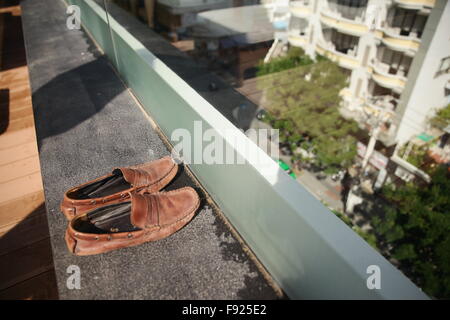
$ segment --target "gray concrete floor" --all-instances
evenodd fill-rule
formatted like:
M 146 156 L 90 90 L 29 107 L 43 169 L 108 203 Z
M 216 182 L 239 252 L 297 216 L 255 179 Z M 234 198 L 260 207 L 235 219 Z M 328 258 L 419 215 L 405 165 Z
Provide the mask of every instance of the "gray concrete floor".
M 68 188 L 107 173 L 114 167 L 143 163 L 169 154 L 168 150 L 141 110 L 107 61 L 83 32 L 66 28 L 65 6 L 61 0 L 22 0 L 24 34 L 31 82 L 33 105 L 39 148 L 39 153 L 46 200 L 46 205 L 59 292 L 61 299 L 277 299 L 277 295 L 254 263 L 245 253 L 241 245 L 212 208 L 204 200 L 198 213 L 186 227 L 168 238 L 158 241 L 94 256 L 78 257 L 70 254 L 65 245 L 64 234 L 68 222 L 58 208 L 63 195 Z M 81 290 L 69 290 L 65 284 L 68 277 L 67 268 L 75 264 L 81 268 Z M 196 186 L 193 180 L 182 170 L 168 189 L 172 189 L 187 185 Z

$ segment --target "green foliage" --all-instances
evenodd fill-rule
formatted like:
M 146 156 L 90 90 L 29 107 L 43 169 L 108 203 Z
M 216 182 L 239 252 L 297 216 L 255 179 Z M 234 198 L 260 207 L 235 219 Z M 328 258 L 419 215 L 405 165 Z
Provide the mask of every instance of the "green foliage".
M 350 166 L 356 153 L 356 140 L 352 135 L 358 128 L 356 122 L 344 119 L 340 114 L 338 109 L 340 101 L 339 93 L 346 84 L 346 77 L 336 64 L 326 59 L 320 61 L 260 79 L 258 86 L 265 91 L 269 106 L 268 110 L 275 119 L 284 119 L 271 122 L 274 127 L 280 129 L 280 141 L 293 143 L 298 146 L 307 136 L 309 143 L 309 148 L 316 156 L 317 164 L 333 172 L 342 167 Z
M 314 63 L 312 59 L 304 53 L 303 49 L 297 47 L 293 47 L 289 49 L 289 50 L 286 56 L 282 57 L 276 58 L 267 63 L 261 61 L 258 66 L 257 76 L 262 76 L 294 68 L 300 66 L 311 64 Z
M 325 56 L 318 54 L 316 56 L 316 61 L 320 62 L 321 61 L 329 61 L 329 58 Z
M 414 259 L 418 256 L 416 255 L 414 246 L 411 244 L 402 244 L 394 250 L 393 257 L 398 260 L 409 260 Z
M 442 129 L 449 125 L 450 125 L 450 104 L 444 108 L 438 111 L 435 117 L 432 118 L 430 122 L 432 125 Z
M 432 182 L 426 189 L 410 184 L 397 188 L 390 186 L 383 188 L 383 195 L 394 205 L 386 208 L 384 218 L 377 217 L 372 220 L 372 224 L 380 238 L 394 248 L 389 255 L 401 262 L 401 266 L 410 277 L 429 295 L 439 298 L 450 298 L 450 177 L 446 166 L 437 168 L 432 174 Z
M 372 233 L 363 231 L 362 229 L 355 225 L 353 223 L 349 217 L 342 213 L 335 210 L 331 211 L 337 216 L 348 226 L 353 230 L 361 237 L 370 245 L 374 248 L 378 250 L 376 236 Z
M 407 161 L 417 167 L 421 167 L 424 162 L 425 162 L 427 153 L 427 148 L 420 148 L 418 147 L 408 156 Z
M 427 159 L 427 152 L 430 146 L 431 145 L 427 144 L 420 146 L 414 144 L 406 158 L 406 162 L 407 161 L 417 167 L 420 168 L 423 166 Z M 406 152 L 407 144 L 406 144 L 400 149 L 399 154 L 403 155 Z

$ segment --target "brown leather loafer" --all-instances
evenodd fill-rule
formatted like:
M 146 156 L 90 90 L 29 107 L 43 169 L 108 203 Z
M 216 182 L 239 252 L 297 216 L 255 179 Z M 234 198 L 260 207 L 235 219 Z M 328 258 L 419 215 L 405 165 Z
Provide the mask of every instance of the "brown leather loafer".
M 170 182 L 175 177 L 178 167 L 174 160 L 169 156 L 158 160 L 136 166 L 116 168 L 109 174 L 93 180 L 69 190 L 65 193 L 61 206 L 61 210 L 70 221 L 75 215 L 80 214 L 107 204 L 112 204 L 127 200 L 130 192 L 137 192 L 145 188 L 150 192 L 156 192 L 160 190 Z
M 189 187 L 185 187 L 174 191 L 153 193 L 131 193 L 128 201 L 108 205 L 98 208 L 77 216 L 70 221 L 66 233 L 65 238 L 68 250 L 76 255 L 92 255 L 102 253 L 121 248 L 138 245 L 146 242 L 153 241 L 168 237 L 183 227 L 192 219 L 200 204 L 199 197 L 195 190 Z

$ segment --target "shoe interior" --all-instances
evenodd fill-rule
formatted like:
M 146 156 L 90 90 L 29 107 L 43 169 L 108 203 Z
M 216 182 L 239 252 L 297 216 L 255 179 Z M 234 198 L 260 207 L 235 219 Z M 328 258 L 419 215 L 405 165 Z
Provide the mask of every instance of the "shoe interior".
M 108 196 L 109 195 L 126 190 L 131 188 L 131 184 L 126 181 L 123 176 L 122 172 L 119 170 L 115 170 L 112 175 L 100 180 L 87 185 L 75 191 L 68 193 L 68 197 L 75 200 L 90 199 Z
M 104 206 L 94 210 L 74 222 L 74 229 L 79 232 L 97 234 L 125 232 L 132 232 L 140 229 L 132 225 L 130 220 L 131 208 L 131 203 L 129 202 L 122 203 Z

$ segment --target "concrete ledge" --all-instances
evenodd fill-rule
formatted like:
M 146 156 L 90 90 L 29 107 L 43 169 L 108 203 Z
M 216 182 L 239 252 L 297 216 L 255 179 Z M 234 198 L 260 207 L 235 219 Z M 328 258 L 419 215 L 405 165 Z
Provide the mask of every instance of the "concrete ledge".
M 225 134 L 226 130 L 233 132 L 235 138 L 243 140 L 248 138 L 240 131 L 205 99 L 151 52 L 123 26 L 110 16 L 111 32 L 115 45 L 115 52 L 108 52 L 109 47 L 102 48 L 111 56 L 117 56 L 116 67 L 124 80 L 158 124 L 168 138 L 175 129 L 183 128 L 194 134 L 193 121 L 201 121 L 205 129 L 212 128 L 225 140 L 226 144 L 247 160 L 244 165 L 194 164 L 190 166 L 202 184 L 224 212 L 274 278 L 291 298 L 344 299 L 427 299 L 426 295 L 393 266 L 301 186 L 284 173 L 275 162 L 271 162 L 267 155 L 254 144 L 249 144 L 249 153 L 240 146 L 234 147 Z M 100 41 L 108 38 L 105 33 L 106 17 L 102 8 L 90 0 L 69 2 L 79 5 L 84 13 L 83 25 Z M 371 290 L 367 287 L 368 269 L 372 265 L 379 266 L 382 277 L 380 290 Z M 268 166 L 262 167 L 255 159 L 265 159 Z
M 24 34 L 32 89 L 32 98 L 46 202 L 47 213 L 60 298 L 65 299 L 277 299 L 277 295 L 224 223 L 206 202 L 204 193 L 201 209 L 191 223 L 167 239 L 94 256 L 80 257 L 69 254 L 64 241 L 64 233 L 68 222 L 58 208 L 64 191 L 71 187 L 109 172 L 113 167 L 136 164 L 156 159 L 170 153 L 140 107 L 118 77 L 108 60 L 96 47 L 83 31 L 66 29 L 66 7 L 62 1 L 48 0 L 22 0 Z M 67 269 L 72 264 L 81 268 L 81 290 L 69 290 L 66 285 L 68 276 Z M 201 191 L 187 173 L 183 169 L 169 186 L 168 190 L 190 185 Z M 103 44 L 109 44 L 105 38 Z

